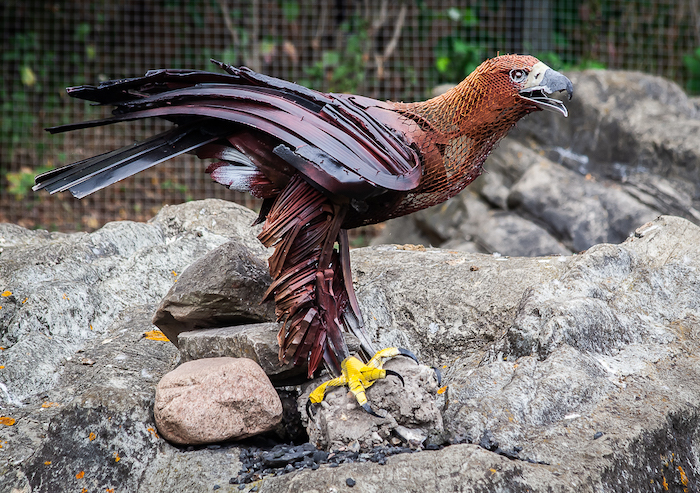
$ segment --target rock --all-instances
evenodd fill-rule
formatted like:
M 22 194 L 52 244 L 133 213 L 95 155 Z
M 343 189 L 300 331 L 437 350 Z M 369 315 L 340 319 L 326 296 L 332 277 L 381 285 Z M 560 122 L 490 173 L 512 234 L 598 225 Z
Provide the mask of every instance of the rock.
M 154 415 L 157 427 L 164 438 L 176 444 L 196 445 L 249 437 L 273 429 L 282 417 L 282 405 L 278 395 L 261 368 L 252 360 L 245 358 L 233 358 L 221 357 L 186 362 L 163 377 L 156 388 Z
M 508 204 L 511 210 L 521 211 L 524 215 L 542 220 L 550 227 L 561 241 L 575 251 L 582 251 L 594 244 L 606 242 L 621 242 L 637 227 L 657 217 L 658 213 L 623 191 L 620 186 L 600 183 L 544 160 L 529 169 L 511 189 L 508 198 Z
M 347 488 L 346 478 L 353 478 L 356 491 L 574 491 L 579 492 L 658 491 L 698 491 L 697 455 L 700 424 L 700 291 L 699 227 L 681 218 L 663 217 L 639 228 L 621 245 L 599 245 L 579 255 L 532 258 L 508 257 L 404 246 L 364 248 L 351 252 L 359 302 L 376 345 L 409 347 L 425 364 L 441 366 L 447 388 L 438 402 L 448 443 L 423 442 L 442 449 L 393 455 L 349 449 L 338 453 L 289 454 L 291 463 L 273 470 L 255 469 L 264 479 L 254 485 L 261 491 L 322 491 Z M 217 200 L 166 209 L 150 224 L 114 223 L 91 235 L 37 232 L 1 225 L 4 252 L 0 253 L 0 294 L 2 324 L 0 452 L 0 490 L 40 492 L 121 489 L 128 491 L 207 491 L 217 485 L 237 491 L 228 481 L 238 477 L 248 442 L 224 443 L 189 450 L 170 445 L 157 430 L 152 412 L 157 381 L 177 366 L 180 355 L 172 343 L 143 336 L 154 328 L 149 321 L 156 305 L 187 265 L 228 240 L 224 228 L 244 228 L 253 214 Z M 370 402 L 385 408 L 371 392 L 399 384 L 391 378 L 370 388 Z M 240 242 L 256 241 L 252 230 Z M 286 474 L 305 463 L 310 469 Z
M 194 262 L 181 274 L 161 302 L 153 318 L 153 324 L 159 327 L 168 338 L 177 346 L 179 333 L 200 328 L 220 327 L 275 320 L 273 303 L 261 303 L 265 292 L 272 281 L 269 275 L 266 260 L 268 252 L 258 241 L 257 249 L 248 247 L 237 239 L 220 246 Z
M 204 329 L 180 333 L 178 338 L 181 357 L 183 362 L 206 358 L 228 357 L 241 358 L 248 358 L 260 365 L 263 370 L 272 381 L 281 384 L 289 379 L 299 375 L 305 375 L 306 371 L 305 367 L 294 367 L 291 363 L 283 365 L 278 360 L 279 346 L 276 338 L 281 325 L 273 321 L 261 324 L 255 324 L 209 329 Z
M 207 200 L 165 208 L 150 223 L 120 222 L 110 223 L 92 233 L 61 234 L 26 230 L 12 225 L 0 224 L 0 289 L 11 294 L 0 298 L 0 346 L 5 348 L 0 354 L 0 365 L 4 365 L 0 402 L 17 405 L 56 386 L 66 359 L 73 356 L 90 340 L 106 340 L 109 326 L 122 312 L 136 306 L 158 303 L 178 277 L 191 262 L 244 231 L 247 243 L 254 241 L 249 228 L 242 230 L 256 217 L 252 212 L 238 205 L 218 200 Z
M 357 296 L 368 331 L 379 348 L 398 346 L 412 350 L 422 363 L 432 366 L 441 365 L 477 352 L 485 345 L 502 337 L 503 329 L 512 322 L 525 291 L 531 287 L 556 279 L 565 271 L 573 257 L 555 256 L 535 259 L 476 254 L 435 249 L 410 249 L 393 246 L 377 246 L 350 251 Z
M 374 412 L 385 417 L 379 418 L 371 415 L 362 409 L 347 388 L 329 388 L 322 404 L 312 406 L 312 419 L 307 420 L 307 431 L 310 441 L 320 448 L 328 451 L 354 447 L 359 451 L 368 451 L 378 446 L 388 446 L 391 438 L 399 435 L 406 444 L 414 448 L 424 446 L 435 440 L 442 443 L 443 424 L 436 393 L 438 387 L 434 370 L 404 357 L 397 357 L 386 362 L 385 368 L 398 372 L 404 380 L 405 386 L 395 377 L 390 376 L 374 383 L 366 392 L 369 403 Z M 312 382 L 299 399 L 299 409 L 304 415 L 309 393 L 321 382 Z
M 279 347 L 277 336 L 282 324 L 275 322 L 241 325 L 210 329 L 202 329 L 179 333 L 178 338 L 181 357 L 183 362 L 204 358 L 221 357 L 249 358 L 258 363 L 276 386 L 295 385 L 306 379 L 306 365 L 294 366 L 290 363 L 286 364 L 281 364 L 278 357 Z M 360 342 L 353 334 L 346 334 L 346 342 L 351 353 L 360 351 Z M 228 299 L 221 299 L 222 310 L 227 310 Z M 204 270 L 204 276 L 209 273 Z

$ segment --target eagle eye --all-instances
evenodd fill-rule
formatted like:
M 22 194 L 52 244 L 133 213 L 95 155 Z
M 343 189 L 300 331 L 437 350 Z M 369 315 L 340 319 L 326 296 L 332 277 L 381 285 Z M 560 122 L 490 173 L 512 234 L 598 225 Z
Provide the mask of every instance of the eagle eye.
M 517 83 L 521 83 L 522 82 L 526 79 L 528 75 L 528 71 L 524 69 L 512 69 L 509 74 L 511 79 L 511 80 Z

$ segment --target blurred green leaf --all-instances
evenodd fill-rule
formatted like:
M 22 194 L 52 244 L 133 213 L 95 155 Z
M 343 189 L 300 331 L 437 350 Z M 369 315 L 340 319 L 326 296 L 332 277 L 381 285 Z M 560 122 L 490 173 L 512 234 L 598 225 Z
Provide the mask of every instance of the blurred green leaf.
M 20 68 L 20 74 L 21 80 L 23 85 L 29 87 L 33 86 L 36 82 L 36 76 L 34 72 L 31 67 L 25 65 Z
M 282 8 L 283 14 L 285 18 L 288 22 L 293 22 L 297 20 L 300 14 L 300 6 L 298 1 L 290 0 L 286 0 L 282 2 Z
M 81 23 L 76 26 L 74 33 L 74 41 L 85 42 L 91 31 L 91 26 L 87 23 Z

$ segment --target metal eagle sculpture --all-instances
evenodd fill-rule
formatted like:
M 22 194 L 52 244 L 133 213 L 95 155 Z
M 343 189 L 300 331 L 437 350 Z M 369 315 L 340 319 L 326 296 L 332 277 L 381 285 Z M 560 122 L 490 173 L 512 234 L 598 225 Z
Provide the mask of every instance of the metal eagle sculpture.
M 383 349 L 365 364 L 350 355 L 343 336 L 343 328 L 357 335 L 366 358 L 375 352 L 364 325 L 352 284 L 347 230 L 405 215 L 443 202 L 466 188 L 482 171 L 482 165 L 493 148 L 523 116 L 542 109 L 568 115 L 564 104 L 550 95 L 564 90 L 572 98 L 572 82 L 532 56 L 506 55 L 487 60 L 458 85 L 444 94 L 423 102 L 407 103 L 380 101 L 360 96 L 317 92 L 296 84 L 211 60 L 226 73 L 185 70 L 154 70 L 141 77 L 68 88 L 69 96 L 115 107 L 110 118 L 49 128 L 51 134 L 145 118 L 162 118 L 175 124 L 173 128 L 149 139 L 36 176 L 34 189 L 54 193 L 68 190 L 78 199 L 182 153 L 195 153 L 199 158 L 216 160 L 206 168 L 213 180 L 233 190 L 248 192 L 263 200 L 257 223 L 264 223 L 259 238 L 266 247 L 275 247 L 268 266 L 273 279 L 264 300 L 274 300 L 278 320 L 285 322 L 278 334 L 280 361 L 307 365 L 310 378 L 323 361 L 336 377 L 312 392 L 310 402 L 320 403 L 327 387 L 347 384 L 365 410 L 373 413 L 363 390 L 388 372 L 381 368 L 383 359 L 400 354 L 412 356 L 408 351 L 396 348 Z

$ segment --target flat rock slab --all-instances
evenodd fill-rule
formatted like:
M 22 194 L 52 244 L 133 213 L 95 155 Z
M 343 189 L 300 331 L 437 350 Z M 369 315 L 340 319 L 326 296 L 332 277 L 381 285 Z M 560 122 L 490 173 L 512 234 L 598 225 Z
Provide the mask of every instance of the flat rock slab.
M 282 418 L 282 404 L 274 388 L 260 366 L 249 358 L 209 358 L 187 362 L 165 375 L 160 381 L 156 389 L 154 412 L 157 427 L 164 438 L 176 444 L 197 445 L 249 437 L 273 429 Z
M 277 334 L 282 324 L 274 322 L 209 329 L 203 329 L 178 333 L 178 343 L 182 360 L 184 362 L 205 358 L 224 357 L 248 358 L 258 363 L 274 384 L 282 384 L 286 380 L 306 373 L 306 366 L 295 367 L 292 363 L 281 365 L 278 358 L 279 346 L 277 340 Z

